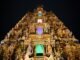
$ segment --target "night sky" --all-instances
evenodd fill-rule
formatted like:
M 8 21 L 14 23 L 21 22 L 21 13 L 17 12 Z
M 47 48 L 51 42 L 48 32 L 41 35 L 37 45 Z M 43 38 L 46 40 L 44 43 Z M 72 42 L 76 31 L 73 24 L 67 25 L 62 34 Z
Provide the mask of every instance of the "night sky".
M 62 20 L 66 26 L 70 29 L 79 41 L 80 41 L 80 20 L 79 22 L 80 18 L 79 11 L 80 5 L 79 7 L 80 3 L 80 2 L 76 0 L 1 0 L 3 1 L 0 0 L 0 5 L 1 3 L 0 8 L 0 40 L 2 40 L 7 33 L 7 31 L 8 33 L 10 29 L 15 26 L 15 25 L 24 15 L 25 14 L 29 11 L 33 11 L 35 9 L 40 5 L 43 5 L 43 8 L 48 11 L 52 11 L 56 14 L 58 18 Z

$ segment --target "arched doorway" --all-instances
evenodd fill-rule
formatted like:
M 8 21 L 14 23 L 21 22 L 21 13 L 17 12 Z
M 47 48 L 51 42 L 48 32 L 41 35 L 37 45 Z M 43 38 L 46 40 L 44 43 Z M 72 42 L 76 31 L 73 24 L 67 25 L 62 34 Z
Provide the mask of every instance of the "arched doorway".
M 42 44 L 37 44 L 35 47 L 35 52 L 36 56 L 43 56 L 44 54 L 44 45 Z

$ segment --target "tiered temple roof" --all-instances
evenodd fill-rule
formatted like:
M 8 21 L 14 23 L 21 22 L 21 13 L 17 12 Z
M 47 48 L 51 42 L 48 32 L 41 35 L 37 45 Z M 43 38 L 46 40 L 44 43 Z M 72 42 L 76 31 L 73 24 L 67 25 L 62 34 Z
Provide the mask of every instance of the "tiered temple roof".
M 1 42 L 0 45 L 0 59 L 5 60 L 25 60 L 24 56 L 28 53 L 27 49 L 29 46 L 29 50 L 31 46 L 32 48 L 30 49 L 34 50 L 35 48 L 38 49 L 34 46 L 39 43 L 40 45 L 42 42 L 43 46 L 46 46 L 48 47 L 45 48 L 47 49 L 49 47 L 51 49 L 52 48 L 53 55 L 49 55 L 52 56 L 57 60 L 58 60 L 59 56 L 61 59 L 61 55 L 62 57 L 67 57 L 67 58 L 67 60 L 80 60 L 80 44 L 78 43 L 78 39 L 76 39 L 72 32 L 67 28 L 69 27 L 66 27 L 64 23 L 59 19 L 58 18 L 54 13 L 45 11 L 42 7 L 38 7 L 34 12 L 30 12 L 24 15 L 22 19 L 9 31 L 5 37 Z M 47 52 L 46 51 L 44 55 L 46 56 Z M 33 54 L 33 57 L 35 57 L 34 55 L 36 54 Z M 37 59 L 33 58 L 35 59 L 33 60 L 39 60 Z M 38 46 L 41 48 L 41 45 Z M 60 55 L 60 56 L 57 55 L 61 54 Z M 64 58 L 64 60 L 66 59 L 66 58 Z M 36 42 L 38 43 L 33 43 Z M 47 46 L 47 45 L 49 45 L 49 46 Z M 42 60 L 44 60 L 43 58 Z M 45 60 L 47 60 L 46 58 Z

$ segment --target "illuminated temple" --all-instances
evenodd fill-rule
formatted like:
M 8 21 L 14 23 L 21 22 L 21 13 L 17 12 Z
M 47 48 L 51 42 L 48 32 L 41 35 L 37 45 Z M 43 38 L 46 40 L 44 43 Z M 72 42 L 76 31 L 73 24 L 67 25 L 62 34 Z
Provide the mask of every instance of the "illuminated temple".
M 58 19 L 58 18 L 54 13 L 45 11 L 42 7 L 38 7 L 34 12 L 29 12 L 26 14 L 24 16 L 13 28 L 9 31 L 5 37 L 0 43 L 0 60 L 80 60 L 80 44 L 78 43 L 78 39 L 76 39 L 72 32 L 65 26 L 63 22 Z

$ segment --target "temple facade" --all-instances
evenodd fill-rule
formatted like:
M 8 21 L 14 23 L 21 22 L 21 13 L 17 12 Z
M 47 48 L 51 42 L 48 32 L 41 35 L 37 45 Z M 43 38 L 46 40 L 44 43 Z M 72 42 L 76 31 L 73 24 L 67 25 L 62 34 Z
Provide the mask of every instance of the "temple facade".
M 42 7 L 38 7 L 34 12 L 29 12 L 23 16 L 23 18 L 9 31 L 5 37 L 0 43 L 0 60 L 80 60 L 80 44 L 78 43 L 78 39 L 76 39 L 72 32 L 68 29 L 69 28 L 65 26 L 63 22 L 59 19 L 58 18 L 54 13 L 45 11 Z

